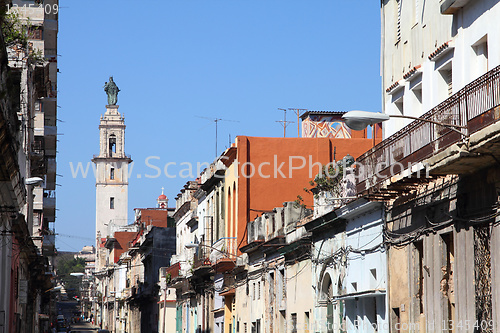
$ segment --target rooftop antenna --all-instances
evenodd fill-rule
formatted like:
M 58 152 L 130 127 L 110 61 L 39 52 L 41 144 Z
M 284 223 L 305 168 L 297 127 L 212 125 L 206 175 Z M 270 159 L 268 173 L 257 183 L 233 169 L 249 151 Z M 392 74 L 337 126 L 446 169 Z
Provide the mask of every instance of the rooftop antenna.
M 282 108 L 278 108 L 278 110 L 282 110 L 284 113 L 284 120 L 277 121 L 275 122 L 281 123 L 282 127 L 283 125 L 284 133 L 284 137 L 286 137 L 286 127 L 291 123 L 295 123 L 292 121 L 286 121 L 286 112 L 287 110 Z
M 309 111 L 306 109 L 292 108 L 288 108 L 288 110 L 294 111 L 296 113 L 297 117 L 297 129 L 298 137 L 300 137 L 300 115 L 301 111 L 305 111 L 303 112 Z
M 218 122 L 220 121 L 235 122 L 239 122 L 239 121 L 223 119 L 221 118 L 212 118 L 200 116 L 196 116 L 196 117 L 209 120 L 215 122 L 215 158 L 217 158 L 218 152 L 218 142 L 217 144 L 218 138 Z

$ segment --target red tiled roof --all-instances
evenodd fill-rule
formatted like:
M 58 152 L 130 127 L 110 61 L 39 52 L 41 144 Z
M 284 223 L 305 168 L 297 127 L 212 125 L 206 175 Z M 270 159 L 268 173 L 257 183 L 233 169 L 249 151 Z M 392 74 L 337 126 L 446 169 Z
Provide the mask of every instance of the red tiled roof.
M 113 247 L 114 257 L 114 263 L 118 262 L 119 259 L 121 254 L 128 250 L 131 240 L 136 236 L 136 232 L 115 232 L 114 235 L 115 240 L 116 240 Z
M 433 52 L 428 56 L 428 59 L 431 60 L 436 57 L 449 47 L 450 42 L 446 42 L 440 46 Z
M 164 209 L 140 209 L 141 213 L 141 217 L 140 222 L 145 223 L 145 225 L 152 225 L 158 227 L 167 227 L 168 219 L 168 211 Z

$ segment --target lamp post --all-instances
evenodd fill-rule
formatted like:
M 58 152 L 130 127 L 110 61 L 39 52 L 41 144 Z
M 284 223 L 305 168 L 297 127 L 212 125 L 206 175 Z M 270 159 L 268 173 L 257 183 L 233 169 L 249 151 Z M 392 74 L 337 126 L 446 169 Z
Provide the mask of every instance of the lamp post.
M 85 276 L 85 274 L 80 272 L 74 272 L 69 274 L 74 277 L 81 278 L 79 282 L 79 300 L 80 306 L 79 304 L 80 309 L 80 313 L 83 309 L 82 310 L 83 301 L 82 292 L 83 276 Z M 80 314 L 81 316 L 81 313 Z
M 446 127 L 456 132 L 465 137 L 469 136 L 463 133 L 458 129 L 464 129 L 468 127 L 458 125 L 448 124 L 418 117 L 409 116 L 405 115 L 391 115 L 373 112 L 354 110 L 346 113 L 342 116 L 346 125 L 350 128 L 354 130 L 364 130 L 367 126 L 372 125 L 386 121 L 392 118 L 401 118 L 417 120 L 427 122 Z
M 44 180 L 42 178 L 38 177 L 31 177 L 25 179 L 25 183 L 27 191 L 27 220 L 29 232 L 31 236 L 34 236 L 33 229 L 33 205 L 34 207 L 33 188 L 42 184 L 43 184 Z

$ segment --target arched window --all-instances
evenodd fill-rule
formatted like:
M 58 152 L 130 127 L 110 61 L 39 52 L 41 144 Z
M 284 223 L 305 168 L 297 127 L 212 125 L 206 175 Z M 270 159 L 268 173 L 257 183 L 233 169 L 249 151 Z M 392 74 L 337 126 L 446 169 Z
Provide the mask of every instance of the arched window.
M 111 134 L 109 138 L 109 145 L 108 143 L 109 151 L 109 155 L 112 156 L 114 152 L 115 154 L 116 152 L 116 136 L 113 134 Z
M 237 216 L 236 197 L 237 194 L 236 189 L 236 185 L 237 184 L 233 183 L 233 187 L 232 206 L 232 212 L 233 216 L 232 221 L 233 234 L 230 236 L 234 237 L 237 237 Z
M 321 301 L 325 302 L 327 307 L 327 333 L 333 332 L 333 317 L 334 319 L 333 312 L 333 286 L 332 281 L 329 274 L 326 273 L 323 278 L 321 289 Z
M 228 235 L 230 236 L 232 232 L 231 227 L 232 229 L 232 209 L 231 211 L 232 205 L 232 201 L 231 188 L 228 189 L 227 212 L 227 225 L 229 229 L 228 231 Z

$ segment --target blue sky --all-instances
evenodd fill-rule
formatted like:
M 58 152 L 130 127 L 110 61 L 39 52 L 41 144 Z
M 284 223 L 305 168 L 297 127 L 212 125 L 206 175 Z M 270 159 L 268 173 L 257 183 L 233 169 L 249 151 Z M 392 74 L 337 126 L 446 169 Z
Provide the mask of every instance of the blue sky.
M 163 186 L 172 206 L 175 197 L 188 178 L 168 178 L 163 174 L 157 178 L 145 178 L 155 172 L 144 163 L 147 156 L 158 156 L 150 162 L 162 169 L 166 163 L 175 162 L 178 166 L 169 168 L 171 175 L 183 169 L 179 163 L 211 162 L 215 157 L 215 122 L 199 117 L 220 118 L 239 122 L 220 121 L 218 128 L 218 142 L 219 154 L 238 135 L 279 137 L 284 133 L 280 124 L 283 114 L 278 108 L 300 108 L 312 110 L 381 110 L 380 69 L 380 5 L 377 1 L 359 0 L 344 1 L 332 0 L 144 0 L 140 2 L 125 0 L 92 0 L 86 1 L 60 0 L 58 52 L 58 105 L 59 127 L 57 197 L 56 230 L 59 234 L 56 247 L 61 251 L 78 251 L 85 245 L 94 245 L 95 225 L 95 180 L 90 169 L 87 178 L 80 176 L 73 178 L 70 166 L 81 162 L 85 167 L 99 150 L 99 118 L 105 111 L 106 97 L 103 86 L 111 74 L 121 91 L 118 97 L 119 111 L 126 116 L 126 153 L 132 156 L 134 166 L 129 185 L 129 222 L 133 222 L 133 208 L 154 207 Z M 296 136 L 297 123 L 289 125 L 287 136 Z

